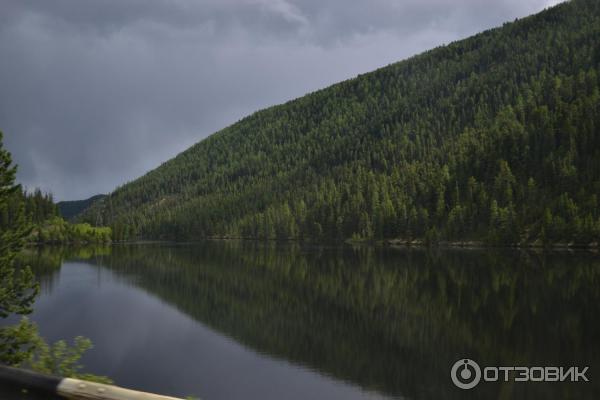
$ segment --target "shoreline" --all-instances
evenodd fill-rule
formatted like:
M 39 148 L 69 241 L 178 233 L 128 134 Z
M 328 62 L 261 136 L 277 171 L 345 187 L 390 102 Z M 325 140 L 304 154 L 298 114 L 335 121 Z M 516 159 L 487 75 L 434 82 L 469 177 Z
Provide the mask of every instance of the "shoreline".
M 501 245 L 488 244 L 482 241 L 464 240 L 466 241 L 440 241 L 434 245 L 429 245 L 422 240 L 392 239 L 383 240 L 386 245 L 394 247 L 417 247 L 448 248 L 485 249 L 489 248 L 508 249 L 529 249 L 554 251 L 575 250 L 581 250 L 598 251 L 600 247 L 598 242 L 592 242 L 588 244 L 558 242 L 546 245 L 538 242 L 526 243 L 522 244 L 520 243 Z
M 467 240 L 461 241 L 440 241 L 434 244 L 428 244 L 424 240 L 416 239 L 411 240 L 407 239 L 357 240 L 348 239 L 341 241 L 320 241 L 292 239 L 265 239 L 234 237 L 208 237 L 183 241 L 169 240 L 143 240 L 114 241 L 101 243 L 79 242 L 45 242 L 27 243 L 26 247 L 55 246 L 83 247 L 92 246 L 139 245 L 167 244 L 172 245 L 191 245 L 208 241 L 230 241 L 264 243 L 293 243 L 305 245 L 316 245 L 330 247 L 357 246 L 403 248 L 456 249 L 475 250 L 495 249 L 499 250 L 506 249 L 556 252 L 571 251 L 587 251 L 595 253 L 600 252 L 600 243 L 592 242 L 586 245 L 582 244 L 559 242 L 548 245 L 544 245 L 538 242 L 522 244 L 496 245 L 486 243 L 482 241 Z

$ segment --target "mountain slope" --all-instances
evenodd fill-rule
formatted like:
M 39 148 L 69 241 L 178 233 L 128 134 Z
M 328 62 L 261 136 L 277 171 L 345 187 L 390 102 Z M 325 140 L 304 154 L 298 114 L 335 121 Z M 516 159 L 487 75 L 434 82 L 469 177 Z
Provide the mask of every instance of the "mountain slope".
M 61 214 L 66 220 L 70 220 L 77 216 L 88 208 L 95 202 L 104 198 L 107 195 L 99 194 L 84 200 L 62 201 L 56 204 Z
M 600 100 L 599 88 L 600 38 L 600 3 L 590 0 L 574 0 L 532 16 L 431 51 L 254 114 L 210 136 L 144 176 L 115 190 L 104 202 L 95 204 L 81 218 L 112 225 L 115 238 L 162 238 L 184 240 L 212 236 L 331 239 L 368 238 L 484 239 L 496 243 L 571 241 L 586 243 L 599 239 L 600 231 L 598 200 L 600 193 Z

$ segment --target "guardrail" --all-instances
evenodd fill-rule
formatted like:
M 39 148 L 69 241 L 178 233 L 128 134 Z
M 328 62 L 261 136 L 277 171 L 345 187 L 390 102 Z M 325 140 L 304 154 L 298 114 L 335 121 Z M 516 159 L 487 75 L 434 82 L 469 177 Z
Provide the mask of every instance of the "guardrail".
M 82 380 L 69 378 L 63 378 L 11 367 L 0 365 L 0 382 L 1 386 L 16 389 L 16 393 L 21 393 L 22 390 L 30 391 L 38 395 L 61 399 L 80 400 L 184 400 L 178 398 L 137 391 L 116 386 L 90 382 Z M 4 400 L 11 400 L 13 399 L 0 396 Z

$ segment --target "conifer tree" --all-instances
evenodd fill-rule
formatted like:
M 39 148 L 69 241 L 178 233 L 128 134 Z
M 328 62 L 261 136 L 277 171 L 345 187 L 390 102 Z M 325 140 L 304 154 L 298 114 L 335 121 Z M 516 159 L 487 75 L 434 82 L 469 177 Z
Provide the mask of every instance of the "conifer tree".
M 0 229 L 0 317 L 5 318 L 16 313 L 22 315 L 29 314 L 32 310 L 32 305 L 38 292 L 38 286 L 29 268 L 15 269 L 15 257 L 24 245 L 24 241 L 30 230 L 24 217 L 23 204 L 19 204 L 16 213 L 13 209 L 12 215 Z M 17 363 L 28 354 L 22 351 L 22 345 L 26 344 L 29 330 L 27 323 L 22 323 L 15 327 L 5 327 L 0 329 L 0 361 L 11 364 Z M 16 192 L 21 190 L 19 185 L 15 185 L 16 166 L 12 164 L 11 154 L 2 147 L 2 132 L 0 132 L 0 213 L 7 208 L 12 197 Z

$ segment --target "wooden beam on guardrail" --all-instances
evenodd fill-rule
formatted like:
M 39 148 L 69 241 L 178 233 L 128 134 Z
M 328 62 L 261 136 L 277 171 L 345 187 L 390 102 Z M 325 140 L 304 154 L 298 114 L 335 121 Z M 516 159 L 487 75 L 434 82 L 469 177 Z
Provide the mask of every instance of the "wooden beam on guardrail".
M 183 400 L 178 398 L 133 390 L 111 385 L 97 383 L 71 378 L 62 378 L 7 366 L 0 365 L 0 382 L 4 385 L 13 386 L 23 389 L 31 390 L 41 394 L 56 395 L 72 400 Z

